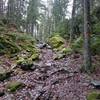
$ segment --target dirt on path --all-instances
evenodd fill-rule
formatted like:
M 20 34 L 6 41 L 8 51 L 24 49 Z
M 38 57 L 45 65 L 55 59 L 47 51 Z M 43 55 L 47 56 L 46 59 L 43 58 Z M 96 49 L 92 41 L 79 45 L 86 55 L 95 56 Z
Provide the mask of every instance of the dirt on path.
M 80 72 L 80 69 L 82 65 L 82 56 L 78 54 L 72 55 L 71 55 L 60 60 L 53 60 L 53 57 L 54 53 L 51 49 L 47 49 L 45 48 L 41 50 L 41 60 L 35 63 L 36 67 L 37 66 L 35 70 L 33 71 L 23 71 L 20 69 L 16 69 L 16 74 L 12 76 L 9 80 L 5 80 L 4 82 L 0 82 L 0 89 L 5 88 L 6 84 L 10 81 L 18 81 L 22 82 L 26 85 L 25 88 L 21 89 L 14 93 L 11 93 L 5 92 L 5 95 L 2 97 L 0 97 L 0 100 L 86 100 L 86 97 L 89 92 L 94 90 L 94 87 L 90 85 L 91 77 L 86 74 Z M 98 72 L 98 80 L 100 75 Z

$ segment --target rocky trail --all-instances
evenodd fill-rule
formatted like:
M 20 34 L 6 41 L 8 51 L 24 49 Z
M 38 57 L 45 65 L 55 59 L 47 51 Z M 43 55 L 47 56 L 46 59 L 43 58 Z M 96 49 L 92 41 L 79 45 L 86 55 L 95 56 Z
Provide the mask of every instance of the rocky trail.
M 19 68 L 15 68 L 14 72 L 13 73 L 9 79 L 4 81 L 5 82 L 0 82 L 0 92 L 4 91 L 4 96 L 3 94 L 0 98 L 0 100 L 86 100 L 86 97 L 88 93 L 95 90 L 96 91 L 100 91 L 96 89 L 90 84 L 91 80 L 97 79 L 95 80 L 100 80 L 100 75 L 99 71 L 95 72 L 90 76 L 84 73 L 81 73 L 80 69 L 82 64 L 82 57 L 80 54 L 76 54 L 70 55 L 62 59 L 58 60 L 53 60 L 53 56 L 56 54 L 51 49 L 43 48 L 45 49 L 41 49 L 41 55 L 40 60 L 34 63 L 34 70 L 24 71 Z M 6 84 L 10 82 L 11 81 L 18 81 L 24 83 L 25 85 L 23 88 L 13 93 L 8 92 L 6 89 Z M 5 58 L 6 57 L 1 56 L 0 59 L 2 59 L 2 64 L 4 67 L 7 66 L 11 67 L 11 63 L 12 63 L 10 60 Z M 99 100 L 100 100 L 100 98 L 98 99 Z

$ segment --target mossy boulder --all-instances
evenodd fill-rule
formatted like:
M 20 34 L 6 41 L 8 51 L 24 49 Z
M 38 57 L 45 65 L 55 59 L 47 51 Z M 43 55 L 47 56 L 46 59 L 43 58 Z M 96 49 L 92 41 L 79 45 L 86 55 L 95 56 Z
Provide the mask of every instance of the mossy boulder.
M 88 93 L 87 100 L 100 100 L 100 92 L 93 92 L 89 94 Z
M 8 35 L 2 34 L 0 36 L 0 53 L 6 53 L 4 54 L 8 53 L 12 53 L 10 54 L 15 53 L 20 51 L 20 47 L 14 42 L 15 41 L 11 39 L 11 37 L 6 36 Z
M 31 38 L 33 37 L 27 35 L 23 33 L 23 35 L 21 35 L 18 33 L 9 33 L 7 34 L 1 34 L 0 37 L 0 54 L 9 54 L 11 57 L 13 54 L 16 55 L 14 54 L 18 55 L 22 53 L 23 54 L 22 52 L 24 51 L 29 54 L 27 55 L 26 56 L 27 60 L 28 58 L 34 60 L 39 58 L 39 51 L 36 47 L 35 43 L 36 43 L 34 39 L 35 38 Z M 22 57 L 21 55 L 20 57 Z
M 63 48 L 61 52 L 65 54 L 71 54 L 73 50 L 69 47 L 67 48 Z
M 58 60 L 64 58 L 66 55 L 62 53 L 57 52 L 53 57 L 54 60 Z
M 31 60 L 26 59 L 22 58 L 20 58 L 18 62 L 17 60 L 17 67 L 18 65 L 21 69 L 26 70 L 30 70 L 31 69 L 33 65 L 33 61 Z
M 31 70 L 33 66 L 34 61 L 38 60 L 39 58 L 39 51 L 37 50 L 38 51 L 33 50 L 32 52 L 27 52 L 27 50 L 25 54 L 25 51 L 23 55 L 23 53 L 21 53 L 18 55 L 17 56 L 17 62 L 16 60 L 17 63 L 17 67 L 18 65 L 21 69 L 26 70 Z
M 35 54 L 30 55 L 32 56 L 27 60 L 32 61 L 40 59 L 39 58 L 39 54 L 37 53 L 33 53 Z
M 0 67 L 0 81 L 4 81 L 4 80 L 9 78 L 11 75 L 12 71 L 6 71 L 4 68 Z
M 2 53 L 2 52 L 7 54 L 8 53 L 12 54 L 13 52 L 13 54 L 16 53 L 21 52 L 19 51 L 26 50 L 32 52 L 33 52 L 34 48 L 36 49 L 35 46 L 36 48 L 35 44 L 35 41 L 33 37 L 32 39 L 32 37 L 25 34 L 24 33 L 20 35 L 20 33 L 10 33 L 6 34 L 1 34 L 0 37 L 0 53 Z
M 25 69 L 32 67 L 33 63 L 33 61 L 37 60 L 38 58 L 39 60 L 39 51 L 36 47 L 36 43 L 33 37 L 29 35 L 22 33 L 23 34 L 17 33 L 9 33 L 5 34 L 1 34 L 0 37 L 0 54 L 6 54 L 10 56 L 8 57 L 13 57 L 13 54 L 16 60 L 16 62 L 19 67 L 19 64 L 22 68 L 25 67 Z
M 26 85 L 21 82 L 15 81 L 12 82 L 8 83 L 6 87 L 9 92 L 15 92 L 20 89 L 24 87 Z
M 54 49 L 59 49 L 60 47 L 64 47 L 64 41 L 65 41 L 60 35 L 56 35 L 54 36 L 49 39 L 49 43 L 52 47 Z

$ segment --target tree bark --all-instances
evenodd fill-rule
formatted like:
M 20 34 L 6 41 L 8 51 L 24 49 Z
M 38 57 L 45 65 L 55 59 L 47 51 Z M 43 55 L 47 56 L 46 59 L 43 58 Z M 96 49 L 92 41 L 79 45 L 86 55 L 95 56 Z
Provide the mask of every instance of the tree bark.
M 91 61 L 91 56 L 90 43 L 90 28 L 91 30 L 90 25 L 90 0 L 84 0 L 84 67 L 85 71 L 89 73 L 90 72 L 92 67 L 90 66 L 92 66 Z
M 70 41 L 72 41 L 74 33 L 74 27 L 75 17 L 76 5 L 76 0 L 73 0 L 73 1 L 72 14 L 71 22 L 71 26 L 70 37 Z
M 4 17 L 3 16 L 4 10 L 4 4 L 3 0 L 0 0 L 0 18 Z

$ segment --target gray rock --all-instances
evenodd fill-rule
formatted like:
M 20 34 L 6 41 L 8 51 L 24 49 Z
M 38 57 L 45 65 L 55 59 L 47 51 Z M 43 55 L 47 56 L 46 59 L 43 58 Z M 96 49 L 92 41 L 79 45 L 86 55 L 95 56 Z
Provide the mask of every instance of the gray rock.
M 48 62 L 44 64 L 48 67 L 51 67 L 52 65 L 52 63 L 50 62 Z
M 100 89 L 100 81 L 93 80 L 92 82 L 91 80 L 91 86 L 92 84 L 95 88 Z
M 47 44 L 47 49 L 52 49 L 52 47 L 51 46 Z
M 42 49 L 46 47 L 46 43 L 40 43 L 42 44 L 37 44 L 37 46 L 38 48 Z

